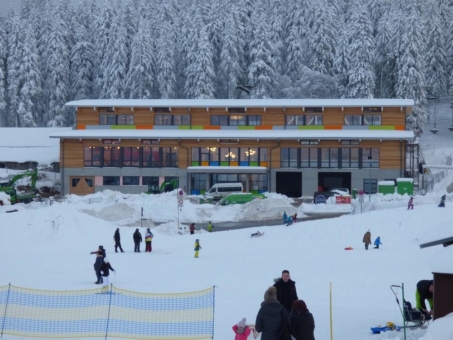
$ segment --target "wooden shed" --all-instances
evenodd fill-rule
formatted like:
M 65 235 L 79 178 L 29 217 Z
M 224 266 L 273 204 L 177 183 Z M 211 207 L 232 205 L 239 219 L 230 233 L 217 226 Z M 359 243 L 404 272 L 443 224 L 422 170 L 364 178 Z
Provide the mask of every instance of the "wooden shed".
M 449 224 L 444 227 L 437 228 L 430 234 L 423 238 L 420 244 L 420 248 L 425 248 L 434 246 L 443 245 L 443 248 L 431 259 L 431 271 L 434 277 L 434 312 L 433 319 L 441 318 L 453 312 L 453 245 L 453 230 Z

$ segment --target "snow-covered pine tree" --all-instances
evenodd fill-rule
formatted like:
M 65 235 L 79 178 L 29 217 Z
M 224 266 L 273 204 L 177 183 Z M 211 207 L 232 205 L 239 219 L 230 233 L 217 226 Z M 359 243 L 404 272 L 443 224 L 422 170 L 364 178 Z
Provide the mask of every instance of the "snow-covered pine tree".
M 126 31 L 126 52 L 127 58 L 126 69 L 129 69 L 130 60 L 131 56 L 131 47 L 133 39 L 137 31 L 137 18 L 139 14 L 137 9 L 133 6 L 133 0 L 127 0 L 124 10 L 124 24 Z
M 334 30 L 332 9 L 328 4 L 326 0 L 318 0 L 322 2 L 314 5 L 313 21 L 308 42 L 310 50 L 309 65 L 311 70 L 323 73 L 332 77 L 333 71 L 333 65 L 335 53 L 336 39 L 336 35 Z
M 33 0 L 21 0 L 21 5 L 20 18 L 25 22 L 29 21 L 31 18 L 31 14 L 33 11 L 33 3 L 32 5 Z
M 446 43 L 442 26 L 441 16 L 436 1 L 432 0 L 428 0 L 427 9 L 427 18 L 425 32 L 427 32 L 427 48 L 425 54 L 425 68 L 426 87 L 429 95 L 440 96 L 445 94 L 447 90 L 447 71 L 446 52 L 445 47 Z
M 347 94 L 347 91 L 349 83 L 349 70 L 350 66 L 349 55 L 349 31 L 347 27 L 345 22 L 341 27 L 340 35 L 337 44 L 335 57 L 334 64 L 334 76 L 336 80 L 337 84 L 337 96 L 340 98 L 345 98 Z
M 68 98 L 69 86 L 69 52 L 65 37 L 68 35 L 65 31 L 67 27 L 64 20 L 63 6 L 58 5 L 56 9 L 52 25 L 52 29 L 48 43 L 48 77 L 46 80 L 46 87 L 49 91 L 48 96 L 48 113 L 46 121 L 48 126 L 58 127 L 68 125 L 65 104 Z
M 239 79 L 242 74 L 240 62 L 239 50 L 240 46 L 239 41 L 239 35 L 237 31 L 237 23 L 235 18 L 234 11 L 228 11 L 222 39 L 222 48 L 220 56 L 219 78 L 222 79 L 223 86 L 220 89 L 216 98 L 226 98 L 231 99 L 235 98 L 236 85 L 238 85 Z M 230 1 L 230 7 L 233 3 Z
M 267 18 L 266 11 L 257 3 L 254 13 L 253 18 L 254 35 L 250 44 L 250 52 L 249 56 L 250 64 L 248 68 L 248 73 L 250 85 L 253 86 L 250 94 L 250 98 L 263 99 L 270 98 L 274 90 L 276 71 L 276 66 L 275 61 L 273 58 L 273 47 L 271 44 L 269 30 L 270 29 Z
M 152 44 L 148 22 L 143 17 L 139 23 L 137 33 L 134 38 L 132 44 L 132 53 L 130 66 L 126 78 L 126 87 L 128 91 L 128 97 L 132 99 L 147 99 L 151 98 L 152 89 L 154 76 L 152 72 L 153 59 L 152 50 Z
M 8 100 L 7 113 L 7 126 L 14 127 L 20 126 L 19 125 L 17 113 L 19 102 L 20 92 L 20 76 L 19 72 L 21 61 L 21 50 L 22 26 L 19 17 L 13 13 L 10 12 L 7 20 L 9 28 L 7 39 L 7 57 L 6 72 Z
M 354 3 L 353 13 L 351 19 L 349 54 L 350 58 L 348 95 L 349 98 L 372 98 L 374 93 L 375 86 L 374 67 L 375 45 L 371 23 L 370 15 L 367 6 L 360 0 Z
M 401 38 L 401 43 L 397 65 L 398 72 L 397 74 L 396 93 L 397 97 L 402 98 L 414 99 L 415 103 L 412 113 L 407 119 L 407 127 L 415 131 L 423 132 L 425 122 L 427 118 L 426 104 L 427 102 L 426 97 L 423 53 L 424 49 L 421 45 L 423 28 L 419 25 L 420 19 L 420 15 L 415 4 L 411 4 L 406 23 L 403 35 Z
M 101 98 L 121 99 L 125 97 L 125 86 L 127 70 L 126 69 L 127 58 L 126 51 L 126 30 L 122 23 L 123 21 L 119 15 L 117 15 L 111 24 L 109 42 L 107 48 L 108 53 L 104 56 L 108 59 L 105 65 L 103 80 L 103 87 L 101 93 Z
M 290 30 L 285 42 L 286 56 L 286 64 L 285 71 L 286 75 L 290 78 L 293 83 L 300 79 L 302 71 L 304 66 L 303 62 L 304 58 L 303 57 L 302 44 L 299 27 L 295 25 L 289 28 Z
M 284 47 L 283 43 L 284 39 L 284 5 L 283 0 L 273 0 L 271 4 L 268 9 L 267 17 L 269 20 L 269 27 L 270 39 L 273 50 L 272 56 L 275 61 L 276 69 L 276 75 L 283 73 Z M 268 0 L 262 0 L 266 2 Z M 277 79 L 274 80 L 277 82 Z
M 5 115 L 6 103 L 6 96 L 5 81 L 6 79 L 5 61 L 7 53 L 7 45 L 5 39 L 4 25 L 0 25 L 0 126 L 6 126 L 6 119 Z
M 19 102 L 17 111 L 18 119 L 18 125 L 22 127 L 36 127 L 37 105 L 41 89 L 41 76 L 39 73 L 39 58 L 37 46 L 37 42 L 33 28 L 30 22 L 25 28 L 24 38 L 21 44 L 21 51 L 22 57 L 19 72 Z

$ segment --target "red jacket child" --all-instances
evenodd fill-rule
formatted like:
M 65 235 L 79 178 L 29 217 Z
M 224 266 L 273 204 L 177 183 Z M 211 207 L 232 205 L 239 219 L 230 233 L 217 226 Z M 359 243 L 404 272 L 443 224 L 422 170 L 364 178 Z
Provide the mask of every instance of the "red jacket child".
M 238 324 L 233 326 L 232 328 L 236 335 L 235 336 L 235 340 L 247 340 L 247 339 L 251 332 L 250 328 L 246 325 L 246 318 L 243 318 L 242 320 L 238 322 Z

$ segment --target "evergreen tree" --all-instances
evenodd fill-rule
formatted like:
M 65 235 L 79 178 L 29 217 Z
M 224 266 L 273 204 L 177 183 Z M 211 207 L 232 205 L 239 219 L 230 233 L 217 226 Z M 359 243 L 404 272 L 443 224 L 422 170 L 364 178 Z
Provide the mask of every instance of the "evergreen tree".
M 313 17 L 313 26 L 311 29 L 311 33 L 309 41 L 311 52 L 309 64 L 311 69 L 330 76 L 333 74 L 333 66 L 335 51 L 336 40 L 333 23 L 332 11 L 326 0 L 319 0 L 322 2 L 316 5 L 315 5 Z
M 400 56 L 397 63 L 398 71 L 397 77 L 396 92 L 397 97 L 404 98 L 414 99 L 415 103 L 412 114 L 408 117 L 407 122 L 408 127 L 413 130 L 423 132 L 423 126 L 427 118 L 426 103 L 425 76 L 423 72 L 424 68 L 423 49 L 421 45 L 422 39 L 422 29 L 419 24 L 420 19 L 420 15 L 415 5 L 413 3 L 410 8 L 410 12 L 407 18 L 407 23 L 403 35 L 401 39 Z
M 301 78 L 301 73 L 304 67 L 303 62 L 304 58 L 303 57 L 302 45 L 301 41 L 300 32 L 298 27 L 294 25 L 290 29 L 289 35 L 286 40 L 286 75 L 294 82 Z
M 173 28 L 169 22 L 162 22 L 161 31 L 158 40 L 158 44 L 159 48 L 157 49 L 156 58 L 157 80 L 159 94 L 161 99 L 168 99 L 175 98 L 176 77 L 175 72 L 175 50 L 173 34 Z
M 132 42 L 132 53 L 130 66 L 127 74 L 126 87 L 129 92 L 129 98 L 136 99 L 147 99 L 151 98 L 152 89 L 154 76 L 152 72 L 153 59 L 152 50 L 152 43 L 149 34 L 149 25 L 145 19 L 140 19 L 137 33 Z
M 0 25 L 0 126 L 6 126 L 6 118 L 5 114 L 6 104 L 6 97 L 5 82 L 6 78 L 5 61 L 7 53 L 7 45 L 5 41 L 5 32 L 3 31 L 4 27 L 3 25 Z
M 374 67 L 375 44 L 371 25 L 369 12 L 366 6 L 359 0 L 354 3 L 354 11 L 352 15 L 351 22 L 350 43 L 349 48 L 350 58 L 348 96 L 350 98 L 372 98 L 375 86 Z
M 350 67 L 349 54 L 349 33 L 345 24 L 341 31 L 340 37 L 336 49 L 336 53 L 334 63 L 334 72 L 335 78 L 337 82 L 337 95 L 339 98 L 343 98 L 347 95 L 347 91 L 349 83 L 349 71 Z
M 251 98 L 262 99 L 271 98 L 271 94 L 274 89 L 276 73 L 276 68 L 275 61 L 273 58 L 273 47 L 270 42 L 269 36 L 269 28 L 267 18 L 263 9 L 257 5 L 256 10 L 253 17 L 254 35 L 250 45 L 250 66 L 248 67 L 248 71 L 250 83 L 253 87 L 250 96 Z
M 7 108 L 7 126 L 14 127 L 19 126 L 17 112 L 19 104 L 20 94 L 20 75 L 19 71 L 21 62 L 21 52 L 22 26 L 18 17 L 12 13 L 13 16 L 7 18 L 9 29 L 7 40 L 8 38 L 7 51 L 7 66 L 6 70 L 7 74 L 7 90 L 9 102 Z
M 230 99 L 235 98 L 235 92 L 242 72 L 240 62 L 239 50 L 240 46 L 239 41 L 239 36 L 237 30 L 237 25 L 233 11 L 230 11 L 226 20 L 222 43 L 222 48 L 220 56 L 219 78 L 223 80 L 223 85 L 220 90 L 217 98 L 226 98 Z
M 442 26 L 441 16 L 434 0 L 428 0 L 428 17 L 427 26 L 425 30 L 427 33 L 427 50 L 425 56 L 426 73 L 425 73 L 427 89 L 431 95 L 438 96 L 445 94 L 447 89 L 446 73 L 447 69 L 446 55 L 444 33 Z

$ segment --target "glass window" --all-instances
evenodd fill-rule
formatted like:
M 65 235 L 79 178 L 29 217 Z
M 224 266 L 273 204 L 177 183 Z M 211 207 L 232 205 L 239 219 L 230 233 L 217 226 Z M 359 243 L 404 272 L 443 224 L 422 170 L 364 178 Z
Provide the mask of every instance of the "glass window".
M 259 158 L 258 148 L 250 148 L 249 153 L 250 161 L 252 162 L 256 162 L 260 159 Z
M 190 116 L 188 115 L 173 115 L 174 125 L 190 125 Z
M 104 147 L 104 166 L 107 167 L 120 167 L 121 165 L 121 148 L 119 147 Z
M 127 115 L 126 118 L 126 125 L 134 125 L 134 115 Z
M 319 125 L 317 126 L 323 125 L 323 116 L 321 115 L 307 115 L 306 118 L 306 125 Z
M 107 125 L 114 125 L 118 124 L 116 122 L 116 116 L 114 115 L 107 115 Z
M 165 115 L 159 114 L 160 115 L 155 115 L 155 125 L 172 125 L 172 116 L 168 114 L 169 115 Z
M 218 162 L 219 160 L 219 149 L 216 147 L 213 147 L 209 148 L 209 161 L 212 162 Z
M 118 176 L 104 176 L 103 179 L 103 185 L 112 185 L 119 186 L 120 184 L 120 177 Z
M 266 148 L 259 148 L 259 152 L 260 154 L 259 158 L 260 162 L 267 162 L 268 160 L 268 149 Z
M 106 125 L 108 124 L 107 115 L 103 114 L 102 113 L 99 117 L 99 125 Z
M 72 187 L 76 187 L 80 180 L 80 178 L 72 178 L 72 179 L 71 183 Z
M 320 149 L 311 148 L 310 151 L 309 156 L 310 162 L 309 167 L 312 168 L 318 168 L 318 150 Z
M 192 148 L 192 162 L 199 162 L 200 160 L 200 148 Z
M 338 148 L 322 148 L 321 151 L 321 167 L 324 168 L 338 168 Z
M 307 107 L 303 110 L 307 113 L 312 113 L 323 112 L 323 107 Z
M 132 166 L 132 148 L 130 147 L 124 147 L 123 150 L 123 166 L 129 167 Z
M 92 147 L 84 147 L 84 166 L 92 166 Z
M 220 148 L 220 161 L 223 162 L 221 161 L 225 162 L 229 161 L 229 148 Z
M 198 192 L 195 194 L 201 194 L 207 191 L 207 174 L 191 174 L 191 188 L 192 190 L 196 190 Z
M 223 116 L 219 116 L 219 125 L 222 126 L 228 126 L 229 122 L 229 117 L 225 115 L 221 115 Z
M 159 147 L 144 147 L 143 150 L 143 167 L 160 167 L 160 156 Z
M 379 168 L 380 165 L 379 160 L 380 162 L 379 148 L 363 148 L 362 151 L 362 168 L 369 168 L 370 166 L 373 168 Z
M 93 179 L 91 178 L 84 178 L 85 182 L 88 187 L 93 187 Z
M 268 191 L 268 178 L 267 174 L 250 174 L 249 177 L 249 187 L 251 192 L 260 193 L 267 191 Z
M 286 118 L 286 124 L 287 126 L 291 126 L 296 125 L 295 122 L 295 117 L 297 116 L 291 115 L 287 115 Z
M 365 115 L 364 118 L 364 125 L 381 125 L 381 116 L 375 115 Z
M 296 168 L 298 167 L 297 156 L 297 148 L 281 148 L 281 167 L 284 168 Z
M 118 115 L 118 125 L 126 125 L 126 115 Z
M 123 185 L 139 185 L 139 176 L 123 176 Z
M 249 160 L 249 148 L 240 148 L 240 161 L 243 162 L 247 162 L 248 164 Z
M 234 126 L 245 126 L 246 124 L 246 119 L 244 115 L 231 115 L 229 118 L 229 125 Z
M 363 110 L 363 112 L 367 113 L 382 112 L 382 107 L 364 107 Z
M 250 115 L 252 116 L 248 116 L 248 125 L 251 126 L 260 126 L 261 124 L 261 116 L 257 115 Z
M 154 107 L 153 110 L 155 113 L 167 113 L 171 112 L 170 108 L 168 107 Z
M 162 167 L 178 167 L 178 148 L 176 147 L 163 147 L 162 150 Z
M 295 120 L 295 125 L 300 126 L 301 126 L 305 125 L 304 121 L 305 117 L 302 115 L 298 115 L 300 116 L 295 116 L 296 120 L 295 118 L 296 122 Z
M 231 113 L 245 113 L 246 111 L 246 109 L 244 108 L 228 108 L 228 112 Z
M 220 125 L 220 123 L 219 116 L 215 115 L 211 116 L 211 125 L 216 126 Z
M 350 151 L 351 158 L 350 165 L 351 168 L 358 168 L 359 166 L 359 149 L 357 148 L 351 148 Z
M 365 194 L 370 194 L 370 188 L 371 190 L 371 194 L 373 194 L 377 193 L 377 179 L 364 179 L 363 184 Z
M 360 115 L 345 115 L 344 118 L 344 124 L 347 125 L 362 125 L 362 116 Z
M 148 187 L 148 193 L 156 194 L 160 194 L 159 177 L 157 176 L 145 176 L 143 177 L 142 178 L 142 185 L 147 185 Z

